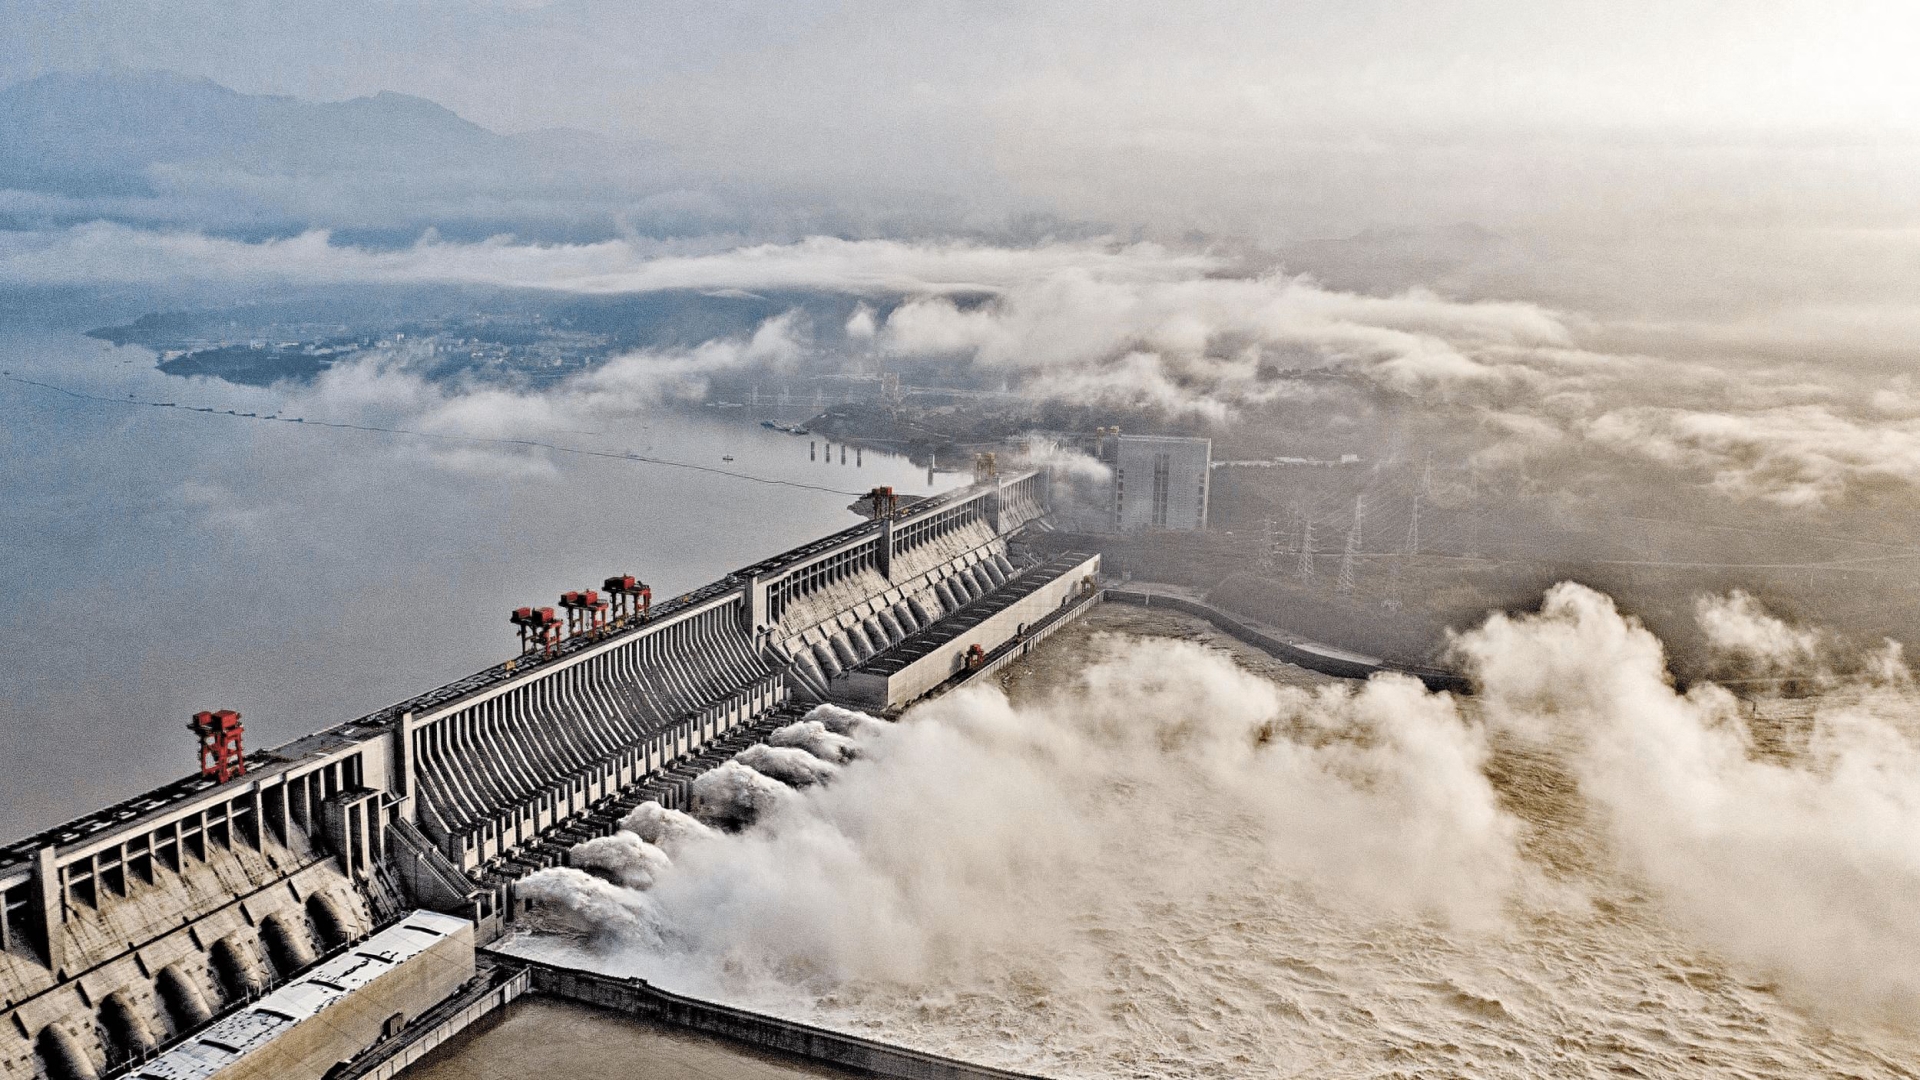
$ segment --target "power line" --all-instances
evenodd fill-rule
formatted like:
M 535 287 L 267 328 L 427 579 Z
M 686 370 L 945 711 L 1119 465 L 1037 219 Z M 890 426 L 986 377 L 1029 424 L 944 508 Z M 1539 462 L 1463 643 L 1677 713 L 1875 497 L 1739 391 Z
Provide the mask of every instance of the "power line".
M 695 471 L 772 486 L 783 486 L 853 497 L 858 497 L 867 493 L 766 477 L 687 462 L 625 452 L 601 451 L 534 440 L 447 434 L 407 429 L 290 417 L 253 415 L 240 412 L 132 397 L 122 399 L 93 394 L 18 376 L 0 370 L 0 377 L 12 382 L 53 391 L 76 399 L 117 405 L 168 408 L 236 419 L 388 434 L 467 444 L 483 444 L 542 449 L 576 456 L 635 462 Z

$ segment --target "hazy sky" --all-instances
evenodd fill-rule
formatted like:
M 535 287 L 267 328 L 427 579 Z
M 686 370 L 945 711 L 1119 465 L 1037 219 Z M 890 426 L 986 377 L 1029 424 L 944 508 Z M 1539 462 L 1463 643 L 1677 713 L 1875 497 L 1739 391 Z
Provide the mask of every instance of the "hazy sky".
M 1495 227 L 1607 233 L 1652 218 L 1673 228 L 1874 227 L 1911 224 L 1914 139 L 1920 131 L 1920 8 L 1894 1 L 1675 0 L 1661 4 L 1548 0 L 1351 0 L 1280 3 L 700 3 L 462 0 L 295 5 L 254 0 L 0 0 L 0 81 L 109 63 L 200 73 L 240 90 L 336 99 L 391 89 L 425 96 L 505 133 L 560 126 L 659 141 L 691 164 L 761 184 L 860 190 L 873 199 L 959 198 L 972 213 L 1038 212 L 1176 232 L 1189 228 L 1270 240 L 1347 233 L 1366 226 L 1475 220 Z
M 1843 501 L 1861 485 L 1920 487 L 1920 406 L 1911 359 L 1920 349 L 1920 76 L 1920 6 L 1896 2 L 1319 0 L 1289 3 L 700 3 L 462 0 L 295 5 L 248 0 L 0 0 L 0 80 L 118 65 L 203 75 L 240 91 L 327 100 L 392 90 L 425 96 L 502 133 L 570 125 L 633 147 L 547 189 L 558 164 L 489 189 L 455 166 L 447 193 L 412 182 L 450 168 L 429 152 L 326 170 L 226 162 L 195 171 L 163 156 L 148 171 L 164 214 L 78 197 L 46 226 L 0 233 L 0 284 L 207 283 L 233 288 L 340 282 L 468 282 L 600 293 L 664 288 L 794 288 L 910 295 L 877 340 L 903 357 L 961 355 L 1062 398 L 1126 399 L 1216 417 L 1274 394 L 1261 363 L 1339 363 L 1435 407 L 1470 403 L 1511 442 L 1615 451 L 1690 470 L 1725 494 L 1808 507 Z M 282 208 L 258 233 L 220 236 L 221 210 L 255 200 Z M 1430 230 L 1419 242 L 1373 239 L 1315 249 L 1311 241 L 1403 226 Z M 974 287 L 995 295 L 990 307 L 963 311 L 942 297 Z M 539 211 L 577 231 L 515 232 Z M 54 202 L 40 192 L 0 191 L 0 207 Z M 673 165 L 623 177 L 624 162 L 659 157 Z M 430 231 L 463 215 L 491 233 Z M 386 223 L 380 251 L 350 233 Z M 654 202 L 673 227 L 648 231 Z

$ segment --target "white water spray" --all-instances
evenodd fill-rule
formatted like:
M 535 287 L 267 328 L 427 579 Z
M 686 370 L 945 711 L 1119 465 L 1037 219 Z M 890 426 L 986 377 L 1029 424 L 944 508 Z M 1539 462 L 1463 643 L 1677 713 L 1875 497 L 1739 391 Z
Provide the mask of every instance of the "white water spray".
M 590 839 L 574 846 L 568 856 L 569 865 L 589 872 L 629 889 L 647 889 L 672 865 L 665 851 L 630 831 L 621 830 L 606 836 Z
M 756 744 L 734 756 L 733 760 L 771 778 L 796 788 L 806 787 L 829 780 L 839 770 L 838 766 L 796 747 L 780 747 Z
M 707 786 L 719 806 L 753 805 L 758 823 L 734 833 L 689 836 L 650 893 L 658 923 L 621 912 L 579 959 L 686 990 L 1012 1067 L 1083 1076 L 1377 1075 L 1393 1069 L 1463 1074 L 1901 1075 L 1887 1063 L 1920 1058 L 1920 1042 L 1861 1023 L 1920 1016 L 1910 973 L 1920 966 L 1920 751 L 1914 750 L 1914 687 L 1892 653 L 1825 682 L 1795 740 L 1779 744 L 1717 687 L 1675 692 L 1655 639 L 1596 592 L 1562 585 L 1535 616 L 1495 618 L 1456 642 L 1480 689 L 1464 702 L 1396 677 L 1307 689 L 1277 685 L 1192 642 L 1103 635 L 1084 642 L 1068 686 L 1019 702 L 980 686 L 923 705 L 898 723 L 852 724 L 860 754 L 827 783 L 793 791 L 732 761 Z M 1712 607 L 1718 638 L 1792 650 L 1805 632 L 1768 623 L 1743 628 L 1741 603 Z
M 659 847 L 670 856 L 678 853 L 687 844 L 710 838 L 713 834 L 711 829 L 693 817 L 681 811 L 665 808 L 658 803 L 649 801 L 641 803 L 625 816 L 618 825 L 619 829 L 635 834 L 645 841 Z
M 770 745 L 778 747 L 797 747 L 825 761 L 837 764 L 848 762 L 858 757 L 860 753 L 859 744 L 852 738 L 829 729 L 822 719 L 809 719 L 787 725 L 775 730 L 767 740 Z
M 728 761 L 696 778 L 691 787 L 692 815 L 711 826 L 733 827 L 748 825 L 776 807 L 793 790 L 784 784 L 737 761 Z

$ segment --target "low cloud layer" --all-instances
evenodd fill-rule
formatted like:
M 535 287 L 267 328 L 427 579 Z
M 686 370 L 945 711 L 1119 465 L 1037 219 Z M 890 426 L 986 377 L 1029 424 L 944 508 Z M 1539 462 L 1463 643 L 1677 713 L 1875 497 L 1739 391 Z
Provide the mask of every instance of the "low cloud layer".
M 377 250 L 336 243 L 323 233 L 256 243 L 97 224 L 55 232 L 0 235 L 0 280 L 17 285 L 195 282 L 219 286 L 452 283 L 599 295 L 667 290 L 794 290 L 876 299 L 840 328 L 774 320 L 748 339 L 717 341 L 672 355 L 622 359 L 569 385 L 566 392 L 589 400 L 696 396 L 706 373 L 758 363 L 839 369 L 843 342 L 870 364 L 961 364 L 981 385 L 1014 387 L 1034 399 L 1144 410 L 1204 425 L 1230 422 L 1315 393 L 1312 379 L 1330 376 L 1437 417 L 1454 414 L 1479 432 L 1481 466 L 1557 468 L 1612 460 L 1670 472 L 1732 501 L 1815 508 L 1890 490 L 1909 498 L 1920 476 L 1920 408 L 1906 383 L 1878 378 L 1883 360 L 1854 346 L 1858 329 L 1833 338 L 1822 361 L 1729 351 L 1725 336 L 1670 326 L 1650 338 L 1644 328 L 1530 302 L 1452 299 L 1422 288 L 1377 295 L 1331 288 L 1260 257 L 1142 243 L 1057 242 L 1015 248 L 978 243 L 830 239 L 737 247 L 618 240 L 584 244 L 456 243 L 429 236 L 404 249 Z
M 963 293 L 993 291 L 1076 271 L 1129 280 L 1176 279 L 1222 269 L 1222 260 L 1202 254 L 1174 252 L 1157 245 L 1055 244 L 1015 249 L 967 242 L 855 241 L 820 236 L 789 244 L 732 245 L 725 236 L 679 241 L 624 239 L 572 244 L 529 244 L 505 236 L 478 243 L 457 243 L 430 234 L 399 250 L 378 250 L 335 242 L 324 230 L 259 243 L 210 236 L 190 231 L 152 231 L 104 222 L 57 231 L 0 233 L 0 281 L 19 284 L 163 284 L 180 280 L 227 284 L 455 283 L 557 290 L 587 294 L 632 293 L 671 289 L 818 289 L 849 293 Z

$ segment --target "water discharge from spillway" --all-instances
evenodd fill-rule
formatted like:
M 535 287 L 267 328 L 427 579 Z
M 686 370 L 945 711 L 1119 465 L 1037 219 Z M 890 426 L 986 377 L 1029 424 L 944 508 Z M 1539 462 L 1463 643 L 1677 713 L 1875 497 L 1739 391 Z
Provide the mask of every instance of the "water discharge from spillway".
M 629 819 L 636 840 L 582 856 L 602 871 L 550 870 L 525 881 L 556 930 L 515 946 L 857 1033 L 1058 1076 L 1447 1075 L 1910 1075 L 1920 1055 L 1920 767 L 1915 686 L 1893 650 L 1823 673 L 1785 720 L 1754 712 L 1717 687 L 1673 688 L 1659 642 L 1593 591 L 1559 586 L 1536 615 L 1494 618 L 1456 643 L 1480 690 L 1464 701 L 1394 678 L 1313 688 L 1279 685 L 1194 642 L 1111 633 L 1090 638 L 1064 686 L 1014 700 L 986 686 L 927 703 L 892 726 L 825 712 L 781 740 L 790 748 L 840 757 L 839 734 L 857 751 L 805 787 L 714 782 L 719 831 L 657 807 Z M 1709 631 L 1762 666 L 1801 646 L 1760 612 L 1722 604 Z M 644 892 L 602 879 L 651 880 Z

